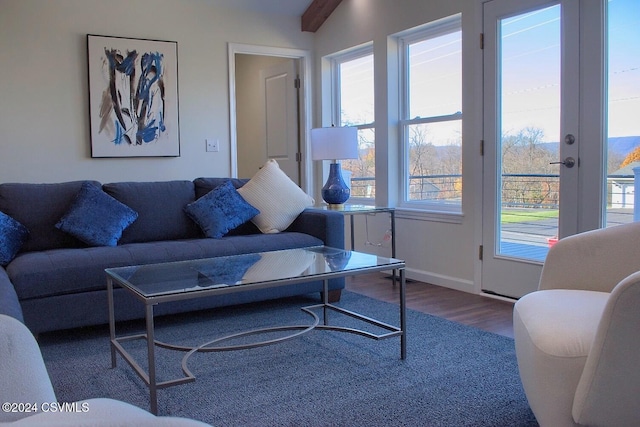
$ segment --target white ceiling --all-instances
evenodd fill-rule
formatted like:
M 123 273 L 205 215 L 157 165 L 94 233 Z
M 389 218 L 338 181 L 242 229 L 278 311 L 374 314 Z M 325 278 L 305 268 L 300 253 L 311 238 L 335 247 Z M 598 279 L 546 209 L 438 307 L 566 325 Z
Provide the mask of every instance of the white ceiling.
M 213 3 L 220 6 L 228 8 L 246 9 L 255 10 L 262 13 L 276 14 L 294 16 L 301 16 L 312 2 L 312 0 L 208 0 Z

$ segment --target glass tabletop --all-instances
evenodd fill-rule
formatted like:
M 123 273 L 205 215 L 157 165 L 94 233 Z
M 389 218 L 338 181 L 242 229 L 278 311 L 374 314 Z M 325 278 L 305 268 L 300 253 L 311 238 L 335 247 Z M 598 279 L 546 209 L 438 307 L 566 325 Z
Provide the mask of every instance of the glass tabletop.
M 108 268 L 104 271 L 118 283 L 140 294 L 145 298 L 206 290 L 271 282 L 283 281 L 288 279 L 317 277 L 321 278 L 332 273 L 365 270 L 383 267 L 395 269 L 404 267 L 404 261 L 375 255 L 326 247 L 314 247 L 245 254 L 184 261 L 112 268 Z
M 351 213 L 355 214 L 360 213 L 390 212 L 394 210 L 394 208 L 388 207 L 381 207 L 369 205 L 357 204 L 345 204 L 338 207 L 333 207 L 329 205 L 324 204 L 320 205 L 314 206 L 314 208 L 318 209 L 334 211 L 346 213 Z

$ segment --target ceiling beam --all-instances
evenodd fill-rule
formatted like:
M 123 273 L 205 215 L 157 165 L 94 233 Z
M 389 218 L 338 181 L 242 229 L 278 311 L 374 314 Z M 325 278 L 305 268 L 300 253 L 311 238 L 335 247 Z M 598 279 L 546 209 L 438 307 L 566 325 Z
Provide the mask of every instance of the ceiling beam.
M 325 21 L 341 2 L 343 0 L 313 0 L 302 16 L 301 19 L 301 23 L 302 31 L 312 32 L 316 32 Z

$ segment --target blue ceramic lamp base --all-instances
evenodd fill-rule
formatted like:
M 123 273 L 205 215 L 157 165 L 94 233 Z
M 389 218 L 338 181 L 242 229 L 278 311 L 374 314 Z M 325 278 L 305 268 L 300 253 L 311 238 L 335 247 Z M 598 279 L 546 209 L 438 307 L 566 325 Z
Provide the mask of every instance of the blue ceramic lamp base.
M 331 207 L 339 207 L 345 203 L 350 197 L 350 189 L 342 178 L 341 168 L 339 163 L 331 163 L 329 176 L 321 192 L 323 200 Z

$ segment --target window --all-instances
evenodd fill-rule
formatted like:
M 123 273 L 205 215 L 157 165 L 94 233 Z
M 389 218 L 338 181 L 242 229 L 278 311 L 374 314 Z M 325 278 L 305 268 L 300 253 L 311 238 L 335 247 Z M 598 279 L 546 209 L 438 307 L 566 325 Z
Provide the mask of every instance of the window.
M 350 174 L 351 182 L 351 199 L 361 199 L 365 202 L 372 202 L 375 198 L 375 140 L 374 117 L 374 68 L 372 47 L 367 47 L 332 57 L 333 87 L 332 113 L 333 121 L 336 126 L 354 126 L 358 128 L 359 159 L 343 161 L 342 166 L 344 177 L 347 182 Z
M 401 35 L 399 39 L 401 75 L 401 104 L 400 137 L 403 156 L 402 198 L 401 204 L 408 207 L 459 212 L 461 208 L 462 192 L 462 68 L 461 15 L 455 15 Z

